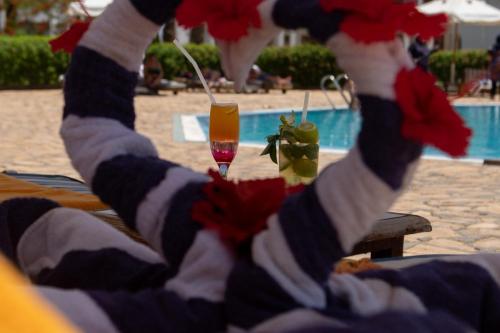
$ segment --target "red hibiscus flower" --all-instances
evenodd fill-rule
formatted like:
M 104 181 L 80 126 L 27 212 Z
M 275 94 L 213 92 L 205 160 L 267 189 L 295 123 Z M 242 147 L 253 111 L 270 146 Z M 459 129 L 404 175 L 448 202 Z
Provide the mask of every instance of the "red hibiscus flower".
M 176 14 L 176 18 L 179 24 L 187 28 L 192 28 L 203 23 L 207 23 L 209 33 L 215 38 L 228 41 L 235 41 L 248 34 L 248 27 L 260 28 L 262 23 L 257 7 L 263 0 L 184 0 L 177 9 Z
M 371 42 L 392 40 L 397 32 L 404 32 L 410 35 L 419 35 L 424 41 L 432 37 L 441 35 L 446 29 L 447 16 L 443 14 L 428 16 L 420 13 L 412 3 L 400 4 L 390 0 L 360 0 L 356 1 L 346 0 L 321 0 L 320 4 L 325 11 L 342 10 L 349 13 L 341 25 L 341 30 L 353 38 L 358 41 L 367 43 Z
M 444 92 L 435 85 L 435 78 L 418 67 L 410 71 L 405 69 L 401 70 L 396 79 L 395 88 L 397 100 L 402 110 L 404 117 L 402 127 L 402 133 L 404 137 L 418 141 L 425 144 L 431 144 L 443 151 L 454 157 L 465 156 L 467 148 L 472 131 L 464 125 L 464 122 L 451 106 Z
M 69 30 L 64 33 L 58 37 L 49 41 L 49 43 L 51 46 L 52 52 L 56 52 L 61 50 L 68 53 L 72 53 L 76 47 L 78 43 L 90 26 L 91 21 L 90 19 L 86 21 L 78 21 L 72 24 Z
M 267 218 L 278 210 L 286 196 L 302 190 L 303 186 L 287 188 L 282 178 L 233 182 L 222 179 L 217 171 L 210 170 L 209 174 L 214 180 L 206 184 L 203 190 L 207 198 L 194 204 L 192 212 L 192 218 L 209 229 L 217 231 L 223 241 L 231 247 L 234 247 L 266 228 Z

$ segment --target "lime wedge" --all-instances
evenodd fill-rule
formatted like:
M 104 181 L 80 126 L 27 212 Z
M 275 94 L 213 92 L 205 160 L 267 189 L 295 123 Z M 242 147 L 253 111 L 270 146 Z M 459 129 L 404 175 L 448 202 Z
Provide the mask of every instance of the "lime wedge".
M 288 162 L 283 162 L 279 163 L 279 171 L 281 172 L 285 170 L 289 167 L 290 167 L 290 163 L 291 164 L 288 160 Z
M 294 134 L 297 140 L 302 143 L 309 143 L 313 144 L 317 143 L 319 139 L 319 135 L 318 130 L 315 124 L 311 122 L 304 122 L 294 129 Z
M 296 174 L 301 177 L 308 177 L 306 178 L 315 177 L 317 174 L 317 170 L 318 166 L 316 162 L 308 159 L 298 159 L 294 161 L 293 162 L 293 169 Z

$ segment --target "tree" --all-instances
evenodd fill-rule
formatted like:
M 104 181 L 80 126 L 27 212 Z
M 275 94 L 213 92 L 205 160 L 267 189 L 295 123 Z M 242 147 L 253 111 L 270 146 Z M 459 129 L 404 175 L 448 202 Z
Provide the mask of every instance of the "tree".
M 72 0 L 0 0 L 0 10 L 6 10 L 6 25 L 5 32 L 9 34 L 14 34 L 22 28 L 25 28 L 30 25 L 29 19 L 40 13 L 44 13 L 49 20 L 55 17 L 60 17 L 67 9 Z

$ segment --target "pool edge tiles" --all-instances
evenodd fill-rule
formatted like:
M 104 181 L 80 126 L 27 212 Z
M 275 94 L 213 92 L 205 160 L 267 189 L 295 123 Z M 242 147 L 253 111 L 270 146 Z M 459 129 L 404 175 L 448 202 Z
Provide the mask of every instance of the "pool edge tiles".
M 181 115 L 179 116 L 180 127 L 182 128 L 181 134 L 176 133 L 176 138 L 178 141 L 201 142 L 207 142 L 207 137 L 204 132 L 201 126 L 197 115 Z M 179 126 L 179 125 L 175 126 L 175 123 L 174 126 L 175 127 Z

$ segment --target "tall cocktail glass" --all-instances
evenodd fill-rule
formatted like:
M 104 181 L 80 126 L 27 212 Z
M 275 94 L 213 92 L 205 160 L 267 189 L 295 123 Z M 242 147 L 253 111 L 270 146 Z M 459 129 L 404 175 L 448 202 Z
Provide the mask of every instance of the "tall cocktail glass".
M 220 174 L 223 178 L 227 178 L 228 169 L 236 154 L 239 140 L 239 111 L 237 103 L 214 103 L 211 105 L 210 116 L 209 134 L 211 153 L 218 165 Z

